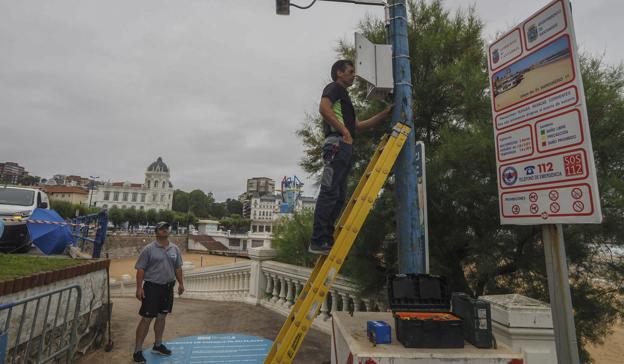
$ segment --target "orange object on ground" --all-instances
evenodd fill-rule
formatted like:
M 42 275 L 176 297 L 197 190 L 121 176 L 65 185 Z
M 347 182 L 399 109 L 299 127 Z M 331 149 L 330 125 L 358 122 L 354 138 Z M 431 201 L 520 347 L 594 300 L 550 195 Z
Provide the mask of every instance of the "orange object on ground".
M 424 320 L 447 321 L 456 320 L 461 320 L 460 318 L 450 313 L 442 312 L 444 313 L 428 312 L 396 312 L 394 316 L 400 318 L 398 319 L 409 320 L 413 319 Z

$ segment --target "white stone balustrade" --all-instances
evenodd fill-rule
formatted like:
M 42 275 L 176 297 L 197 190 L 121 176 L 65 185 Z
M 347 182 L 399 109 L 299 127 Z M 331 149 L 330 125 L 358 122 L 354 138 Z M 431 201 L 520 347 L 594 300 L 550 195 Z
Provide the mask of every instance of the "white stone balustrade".
M 287 316 L 298 296 L 301 292 L 311 273 L 312 269 L 271 261 L 275 256 L 274 250 L 269 248 L 251 248 L 249 254 L 250 260 L 219 266 L 207 267 L 185 271 L 184 276 L 186 290 L 183 297 L 212 300 L 244 302 L 263 306 Z M 320 307 L 319 315 L 315 321 L 314 326 L 329 333 L 331 328 L 329 319 L 332 313 L 339 312 L 364 311 L 376 311 L 378 307 L 384 307 L 384 304 L 371 298 L 363 299 L 359 298 L 353 284 L 343 277 L 338 275 L 333 286 Z M 111 295 L 119 297 L 133 297 L 136 289 L 135 281 L 126 277 L 120 281 L 111 279 Z

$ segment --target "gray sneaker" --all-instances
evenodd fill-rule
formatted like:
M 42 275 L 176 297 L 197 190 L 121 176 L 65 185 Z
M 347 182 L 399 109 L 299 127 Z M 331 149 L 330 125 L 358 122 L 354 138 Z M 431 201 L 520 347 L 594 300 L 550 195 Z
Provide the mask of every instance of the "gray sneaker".
M 329 255 L 330 252 L 332 248 L 332 245 L 325 243 L 319 245 L 311 243 L 310 244 L 308 250 L 309 252 L 313 254 L 324 255 Z

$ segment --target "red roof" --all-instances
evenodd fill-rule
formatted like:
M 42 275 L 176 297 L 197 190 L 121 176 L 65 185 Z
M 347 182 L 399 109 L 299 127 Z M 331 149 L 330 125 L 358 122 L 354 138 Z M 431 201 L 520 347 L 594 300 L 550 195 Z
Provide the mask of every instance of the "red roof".
M 59 193 L 70 193 L 86 195 L 89 194 L 87 190 L 83 188 L 75 186 L 44 186 L 42 189 L 44 192 L 52 194 Z

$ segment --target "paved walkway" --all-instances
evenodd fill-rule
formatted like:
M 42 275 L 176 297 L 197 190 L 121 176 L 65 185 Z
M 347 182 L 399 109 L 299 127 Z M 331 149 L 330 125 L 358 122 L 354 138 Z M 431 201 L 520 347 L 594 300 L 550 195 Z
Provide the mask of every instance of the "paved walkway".
M 168 316 L 164 337 L 164 341 L 186 336 L 227 333 L 234 333 L 261 337 L 274 340 L 286 317 L 264 308 L 241 303 L 208 301 L 187 299 L 176 299 L 172 314 Z M 132 362 L 131 353 L 134 347 L 135 330 L 139 317 L 137 313 L 140 305 L 136 299 L 126 298 L 113 299 L 112 334 L 114 345 L 113 350 L 107 354 L 101 349 L 77 360 L 77 363 L 88 364 L 119 364 Z M 330 336 L 314 329 L 307 334 L 294 363 L 300 364 L 318 364 L 330 362 Z M 152 329 L 145 342 L 145 347 L 152 345 L 154 338 Z

